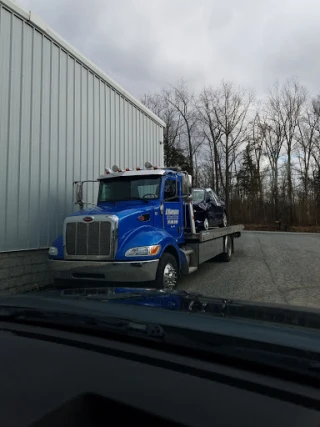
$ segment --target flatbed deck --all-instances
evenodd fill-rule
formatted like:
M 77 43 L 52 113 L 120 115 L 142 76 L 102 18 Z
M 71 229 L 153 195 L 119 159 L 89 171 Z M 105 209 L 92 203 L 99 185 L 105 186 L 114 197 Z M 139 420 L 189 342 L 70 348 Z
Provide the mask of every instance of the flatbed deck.
M 229 227 L 219 228 L 213 228 L 208 230 L 204 230 L 198 233 L 194 234 L 186 234 L 185 237 L 186 242 L 189 241 L 195 243 L 196 241 L 203 242 L 223 237 L 229 235 L 237 235 L 234 237 L 240 237 L 240 234 L 243 229 L 244 231 L 244 225 L 239 224 L 241 225 L 227 226 Z

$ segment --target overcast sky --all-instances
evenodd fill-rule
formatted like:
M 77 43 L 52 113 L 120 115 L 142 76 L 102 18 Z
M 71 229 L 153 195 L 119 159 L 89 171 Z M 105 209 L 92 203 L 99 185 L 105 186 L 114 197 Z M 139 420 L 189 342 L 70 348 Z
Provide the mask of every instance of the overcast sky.
M 232 80 L 253 90 L 261 96 L 276 79 L 281 81 L 288 77 L 296 77 L 313 93 L 320 93 L 320 0 L 126 0 L 17 0 L 21 6 L 36 13 L 67 41 L 95 63 L 126 89 L 138 98 L 145 92 L 157 90 L 169 83 L 175 84 L 182 76 L 194 90 L 198 90 L 205 84 L 217 85 L 223 79 Z

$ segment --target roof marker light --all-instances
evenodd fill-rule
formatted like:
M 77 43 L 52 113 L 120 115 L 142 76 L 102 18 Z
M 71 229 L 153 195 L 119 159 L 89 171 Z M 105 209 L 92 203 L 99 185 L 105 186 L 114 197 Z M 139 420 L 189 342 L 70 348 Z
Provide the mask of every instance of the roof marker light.
M 146 161 L 145 164 L 145 168 L 148 169 L 153 168 L 153 166 L 151 162 Z
M 140 167 L 136 167 L 136 170 L 139 171 L 142 169 Z

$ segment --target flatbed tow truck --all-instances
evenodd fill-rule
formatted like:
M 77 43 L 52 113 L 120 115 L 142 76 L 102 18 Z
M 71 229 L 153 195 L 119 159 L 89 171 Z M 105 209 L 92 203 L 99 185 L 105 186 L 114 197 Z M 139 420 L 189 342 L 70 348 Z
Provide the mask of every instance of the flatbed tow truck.
M 189 274 L 197 270 L 199 265 L 217 256 L 226 262 L 230 261 L 234 248 L 234 239 L 240 237 L 244 225 L 237 225 L 206 230 L 197 230 L 195 224 L 191 192 L 191 176 L 177 168 L 159 168 L 146 161 L 144 169 L 138 167 L 134 170 L 127 168 L 123 170 L 115 165 L 96 180 L 99 184 L 98 204 L 84 211 L 83 183 L 92 181 L 80 181 L 74 183 L 76 198 L 76 203 L 80 205 L 80 210 L 65 218 L 62 234 L 52 243 L 48 253 L 55 280 L 91 280 L 110 283 L 131 282 L 142 287 L 174 288 L 180 275 Z

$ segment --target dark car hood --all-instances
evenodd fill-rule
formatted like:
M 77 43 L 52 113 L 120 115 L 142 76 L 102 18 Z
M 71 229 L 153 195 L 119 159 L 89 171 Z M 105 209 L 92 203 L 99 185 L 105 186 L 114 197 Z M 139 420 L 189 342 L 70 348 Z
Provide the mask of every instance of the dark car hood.
M 193 202 L 193 206 L 195 210 L 207 210 L 208 208 L 208 204 L 204 201 L 195 201 L 197 202 Z
M 205 204 L 205 201 L 201 200 L 203 201 L 196 200 L 198 201 L 194 201 L 193 199 L 192 204 L 195 205 Z

